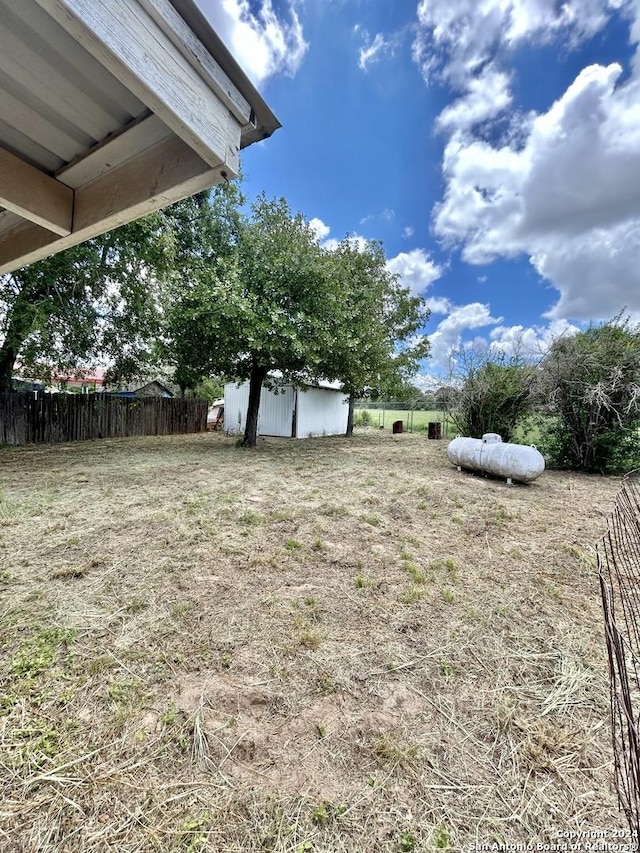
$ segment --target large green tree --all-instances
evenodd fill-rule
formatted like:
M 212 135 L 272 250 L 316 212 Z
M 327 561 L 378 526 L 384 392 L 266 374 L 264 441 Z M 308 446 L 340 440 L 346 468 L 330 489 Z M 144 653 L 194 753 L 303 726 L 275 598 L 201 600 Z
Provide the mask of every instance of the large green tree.
M 555 464 L 586 471 L 616 472 L 640 466 L 638 434 L 640 427 L 640 327 L 619 316 L 606 323 L 592 327 L 573 336 L 564 337 L 555 341 L 541 363 L 538 387 L 549 416 L 545 420 L 545 449 Z
M 349 397 L 349 410 L 346 435 L 351 436 L 353 429 L 354 400 L 365 396 L 396 396 L 407 388 L 407 383 L 429 352 L 428 339 L 420 332 L 430 316 L 422 298 L 412 296 L 407 288 L 401 286 L 398 277 L 388 271 L 382 245 L 371 241 L 364 248 L 348 237 L 334 251 L 327 253 L 326 261 L 334 284 L 335 296 L 332 307 L 334 338 L 332 346 L 323 353 L 321 371 L 327 378 L 339 380 Z
M 0 282 L 0 391 L 8 391 L 17 362 L 28 376 L 45 378 L 51 374 L 80 371 L 91 359 L 111 363 L 113 376 L 127 377 L 137 372 L 150 355 L 150 343 L 158 329 L 158 281 L 164 277 L 173 262 L 174 243 L 163 214 L 157 213 L 4 276 Z
M 302 215 L 293 215 L 285 199 L 269 200 L 261 195 L 252 206 L 249 215 L 229 217 L 228 206 L 213 210 L 210 221 L 200 220 L 205 232 L 222 216 L 229 226 L 223 241 L 224 251 L 212 251 L 189 265 L 189 274 L 175 279 L 167 307 L 164 346 L 167 360 L 174 365 L 184 383 L 196 383 L 202 375 L 223 375 L 232 380 L 249 382 L 249 401 L 243 444 L 251 447 L 256 445 L 258 414 L 262 386 L 276 370 L 282 382 L 298 382 L 318 375 L 323 353 L 333 344 L 332 306 L 336 299 L 336 288 L 314 233 Z M 206 246 L 212 241 L 206 232 L 202 237 Z

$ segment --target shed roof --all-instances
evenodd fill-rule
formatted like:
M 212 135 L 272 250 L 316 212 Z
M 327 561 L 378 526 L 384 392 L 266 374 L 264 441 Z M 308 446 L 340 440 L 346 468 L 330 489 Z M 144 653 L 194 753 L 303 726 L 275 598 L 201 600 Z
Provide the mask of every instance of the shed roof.
M 237 174 L 239 149 L 269 135 L 281 125 L 192 0 L 0 0 L 0 273 L 7 272 L 117 226 Z

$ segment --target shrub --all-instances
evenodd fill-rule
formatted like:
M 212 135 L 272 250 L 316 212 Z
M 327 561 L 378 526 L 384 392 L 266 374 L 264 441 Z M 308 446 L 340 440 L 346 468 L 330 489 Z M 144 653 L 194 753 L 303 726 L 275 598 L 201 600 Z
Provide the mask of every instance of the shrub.
M 539 390 L 550 416 L 543 422 L 542 447 L 552 464 L 579 470 L 612 473 L 627 471 L 640 465 L 638 434 L 640 427 L 640 327 L 618 317 L 602 325 L 592 327 L 571 337 L 560 338 L 554 343 L 541 363 Z
M 456 427 L 465 436 L 480 437 L 487 432 L 498 432 L 505 441 L 510 441 L 518 425 L 531 410 L 531 389 L 535 373 L 532 366 L 514 358 L 508 358 L 502 354 L 476 350 L 460 354 L 460 373 L 461 382 L 457 395 L 455 410 L 451 415 Z
M 369 426 L 373 426 L 374 422 L 372 414 L 367 410 L 358 410 L 354 417 L 354 426 L 360 427 Z

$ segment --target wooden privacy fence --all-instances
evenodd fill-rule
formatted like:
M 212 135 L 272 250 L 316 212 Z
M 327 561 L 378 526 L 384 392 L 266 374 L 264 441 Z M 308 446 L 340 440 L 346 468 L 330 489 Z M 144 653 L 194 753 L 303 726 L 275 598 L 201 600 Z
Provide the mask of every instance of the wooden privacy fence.
M 54 443 L 112 437 L 179 434 L 205 431 L 208 405 L 205 400 L 155 397 L 123 397 L 107 394 L 56 394 L 25 392 L 0 393 L 0 443 L 15 445 L 30 443 Z

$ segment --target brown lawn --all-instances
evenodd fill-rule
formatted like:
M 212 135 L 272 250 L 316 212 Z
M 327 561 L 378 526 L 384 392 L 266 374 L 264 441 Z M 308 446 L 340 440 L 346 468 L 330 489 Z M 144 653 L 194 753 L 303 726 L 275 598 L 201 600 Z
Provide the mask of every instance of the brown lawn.
M 352 439 L 264 440 L 256 451 L 239 450 L 232 439 L 212 434 L 93 442 L 0 450 L 0 851 L 274 851 L 285 852 L 469 850 L 471 844 L 559 843 L 563 833 L 625 827 L 613 790 L 606 658 L 594 552 L 620 481 L 549 471 L 528 487 L 458 472 L 447 463 L 444 443 L 364 429 Z

